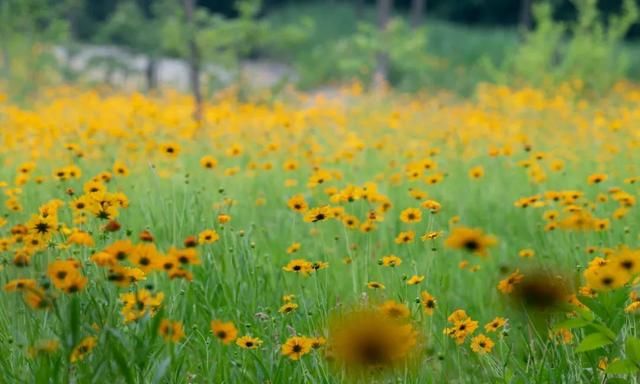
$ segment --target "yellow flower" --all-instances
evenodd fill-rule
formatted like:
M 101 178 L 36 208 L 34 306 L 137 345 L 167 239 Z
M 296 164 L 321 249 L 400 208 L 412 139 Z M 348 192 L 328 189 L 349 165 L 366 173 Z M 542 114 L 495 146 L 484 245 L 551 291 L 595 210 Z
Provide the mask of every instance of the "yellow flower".
M 212 169 L 216 167 L 217 165 L 217 160 L 213 157 L 209 155 L 206 155 L 200 158 L 200 164 L 203 168 L 208 169 Z
M 224 344 L 228 344 L 235 340 L 237 336 L 237 330 L 235 326 L 232 322 L 225 322 L 218 320 L 211 320 L 211 328 L 213 333 L 216 338 L 220 340 Z
M 409 308 L 405 304 L 397 302 L 393 300 L 389 300 L 378 306 L 382 313 L 391 318 L 398 319 L 402 319 L 408 317 L 410 314 Z
M 422 275 L 414 275 L 409 279 L 407 280 L 407 284 L 410 285 L 416 285 L 423 281 L 424 280 L 424 276 Z
M 282 301 L 285 302 L 291 302 L 295 299 L 295 295 L 293 294 L 287 294 L 282 297 Z
M 414 208 L 407 208 L 401 212 L 400 218 L 402 222 L 407 223 L 417 223 L 421 221 L 422 217 L 422 213 L 420 209 Z
M 158 331 L 161 336 L 165 341 L 177 343 L 185 336 L 183 326 L 181 322 L 177 321 L 171 321 L 167 319 L 163 319 L 160 324 Z
M 5 284 L 4 289 L 7 292 L 25 291 L 32 290 L 36 288 L 37 284 L 36 280 L 32 279 L 22 278 L 12 280 Z
M 422 291 L 420 295 L 421 297 L 421 303 L 425 314 L 429 316 L 433 315 L 433 313 L 436 307 L 436 300 L 430 293 L 426 291 Z
M 246 335 L 241 337 L 236 340 L 236 344 L 240 347 L 244 349 L 256 349 L 261 346 L 263 342 L 261 339 Z
M 531 258 L 535 256 L 535 251 L 532 249 L 527 248 L 519 251 L 519 256 L 522 258 Z
M 113 173 L 119 176 L 124 176 L 122 177 L 129 175 L 129 170 L 125 163 L 121 161 L 116 161 L 113 166 Z
M 481 166 L 475 166 L 469 170 L 469 177 L 472 179 L 479 179 L 483 177 L 484 175 L 484 168 Z
M 283 267 L 283 270 L 289 272 L 294 272 L 304 274 L 306 275 L 312 271 L 312 263 L 304 259 L 293 259 L 288 264 Z
M 288 302 L 281 306 L 279 310 L 280 313 L 286 314 L 290 313 L 294 311 L 298 308 L 298 305 L 294 303 L 290 302 Z
M 456 227 L 446 240 L 445 245 L 451 248 L 462 249 L 480 256 L 486 255 L 488 248 L 496 244 L 497 242 L 496 237 L 489 235 L 485 235 L 482 230 L 463 227 Z
M 218 217 L 218 222 L 221 224 L 225 224 L 231 221 L 231 216 L 227 214 L 219 214 Z
M 74 347 L 70 356 L 71 363 L 75 363 L 79 361 L 84 359 L 95 347 L 97 345 L 97 341 L 96 337 L 90 336 L 83 339 L 78 345 Z
M 442 232 L 440 231 L 430 231 L 432 232 L 428 232 L 421 236 L 421 240 L 425 241 L 430 240 L 434 240 L 440 236 Z
M 494 346 L 494 342 L 483 334 L 479 334 L 479 335 L 474 337 L 471 342 L 471 348 L 475 353 L 482 354 L 490 353 Z
M 395 241 L 396 244 L 404 244 L 409 243 L 413 241 L 415 237 L 415 233 L 412 231 L 403 231 L 405 232 L 401 232 L 396 236 Z
M 311 338 L 311 345 L 313 349 L 317 349 L 325 345 L 326 344 L 326 340 L 325 338 L 320 336 L 321 337 L 315 337 Z
M 624 269 L 616 265 L 608 263 L 601 267 L 590 267 L 585 270 L 584 275 L 587 281 L 587 285 L 597 291 L 606 291 L 622 287 L 629 282 L 632 276 Z
M 67 239 L 67 244 L 73 244 L 85 246 L 90 247 L 94 246 L 94 241 L 92 237 L 89 233 L 77 230 L 75 230 Z
M 303 213 L 307 211 L 308 207 L 308 205 L 302 195 L 296 195 L 292 197 L 291 197 L 288 202 L 288 207 L 294 211 L 301 213 Z
M 497 317 L 485 325 L 485 331 L 490 332 L 495 332 L 499 329 L 503 327 L 504 327 L 507 322 L 506 318 L 501 317 Z
M 219 236 L 217 232 L 215 230 L 211 229 L 206 229 L 199 233 L 198 238 L 198 242 L 201 244 L 210 244 L 215 242 L 219 240 Z
M 388 267 L 392 267 L 399 266 L 402 262 L 402 260 L 398 257 L 394 255 L 387 255 L 389 256 L 384 256 L 381 261 L 382 265 Z
M 180 152 L 180 146 L 176 143 L 164 143 L 160 145 L 160 151 L 165 155 L 171 158 L 174 158 L 178 156 Z
M 367 283 L 367 287 L 371 289 L 385 289 L 385 288 L 384 284 L 374 281 L 372 281 Z
M 332 211 L 329 206 L 323 206 L 321 207 L 313 208 L 307 211 L 304 216 L 304 222 L 310 222 L 314 223 L 316 222 L 323 221 L 332 217 L 333 217 Z
M 289 254 L 295 253 L 296 252 L 300 249 L 301 245 L 300 243 L 296 242 L 294 242 L 288 247 L 286 252 Z
M 590 185 L 597 184 L 607 180 L 607 175 L 602 173 L 597 173 L 589 176 L 587 180 Z
M 506 278 L 500 281 L 498 285 L 498 290 L 504 294 L 508 294 L 513 292 L 515 286 L 519 283 L 524 279 L 524 275 L 519 272 L 519 270 L 517 270 L 511 274 Z
M 565 344 L 569 344 L 571 343 L 573 339 L 573 335 L 569 329 L 565 328 L 561 328 L 552 332 L 551 333 L 551 338 L 559 341 L 560 343 Z
M 281 350 L 281 354 L 293 360 L 299 360 L 303 356 L 311 351 L 312 347 L 312 340 L 306 337 L 297 336 L 293 336 L 286 340 L 286 342 L 282 345 Z
M 346 369 L 358 372 L 363 368 L 367 370 L 374 369 L 379 370 L 396 366 L 402 366 L 405 361 L 415 351 L 418 337 L 418 332 L 411 323 L 402 322 L 384 315 L 380 311 L 358 310 L 346 314 L 335 319 L 330 325 L 329 339 L 328 343 L 332 357 Z
M 444 329 L 443 333 L 447 335 L 454 339 L 457 344 L 463 344 L 467 336 L 468 336 L 474 333 L 478 326 L 478 322 L 467 317 L 462 319 L 453 321 L 453 326 L 449 328 Z

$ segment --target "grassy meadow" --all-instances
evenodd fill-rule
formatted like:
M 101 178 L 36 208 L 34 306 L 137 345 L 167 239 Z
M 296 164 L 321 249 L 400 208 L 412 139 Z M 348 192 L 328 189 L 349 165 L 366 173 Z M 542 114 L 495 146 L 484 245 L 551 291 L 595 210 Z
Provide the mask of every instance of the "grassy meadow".
M 444 94 L 400 94 L 393 92 L 365 92 L 355 83 L 332 98 L 290 92 L 276 101 L 255 96 L 244 102 L 225 94 L 206 103 L 201 124 L 193 120 L 191 98 L 175 91 L 149 95 L 66 88 L 44 90 L 27 106 L 0 99 L 1 147 L 0 284 L 0 383 L 334 383 L 345 382 L 594 383 L 635 382 L 640 365 L 636 281 L 640 266 L 637 198 L 640 184 L 640 88 L 622 81 L 601 97 L 584 97 L 578 80 L 551 91 L 486 85 L 473 98 L 461 99 Z

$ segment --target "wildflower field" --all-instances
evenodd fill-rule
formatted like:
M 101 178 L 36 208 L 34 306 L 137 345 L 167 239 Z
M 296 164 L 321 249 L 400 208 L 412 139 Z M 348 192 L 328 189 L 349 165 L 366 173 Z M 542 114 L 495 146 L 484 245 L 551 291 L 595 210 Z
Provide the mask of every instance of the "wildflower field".
M 640 297 L 635 290 L 640 261 L 637 200 L 640 182 L 640 89 L 622 82 L 603 97 L 583 97 L 577 81 L 550 92 L 494 86 L 481 87 L 476 98 L 462 100 L 446 95 L 363 94 L 356 85 L 333 98 L 292 94 L 280 101 L 241 102 L 229 95 L 206 104 L 201 123 L 193 121 L 191 98 L 177 93 L 150 95 L 59 89 L 43 92 L 29 107 L 0 102 L 2 215 L 0 219 L 1 282 L 0 305 L 0 382 L 157 383 L 476 382 L 628 382 L 640 370 L 640 339 L 636 338 Z

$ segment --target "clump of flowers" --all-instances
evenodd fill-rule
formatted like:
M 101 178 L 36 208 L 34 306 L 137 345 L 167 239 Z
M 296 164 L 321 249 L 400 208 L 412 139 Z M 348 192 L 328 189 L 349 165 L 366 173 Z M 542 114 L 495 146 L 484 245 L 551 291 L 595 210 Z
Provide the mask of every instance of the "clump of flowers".
M 397 366 L 410 359 L 418 344 L 419 336 L 417 329 L 406 318 L 406 307 L 401 309 L 396 316 L 396 309 L 390 317 L 388 310 L 392 307 L 391 303 L 385 303 L 380 310 L 364 309 L 358 309 L 344 314 L 335 318 L 330 326 L 329 338 L 328 342 L 333 360 L 349 371 L 354 371 L 387 368 Z M 397 304 L 393 304 L 392 308 L 397 308 Z

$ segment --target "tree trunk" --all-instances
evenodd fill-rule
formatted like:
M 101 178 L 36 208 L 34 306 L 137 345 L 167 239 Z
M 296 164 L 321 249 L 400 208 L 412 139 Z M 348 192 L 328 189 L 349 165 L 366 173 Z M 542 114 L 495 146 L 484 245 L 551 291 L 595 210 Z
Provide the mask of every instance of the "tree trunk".
M 195 38 L 195 26 L 193 18 L 194 12 L 194 0 L 184 0 L 184 5 L 187 25 L 190 31 L 188 44 L 189 48 L 189 78 L 191 90 L 193 95 L 195 104 L 193 116 L 196 121 L 201 122 L 202 118 L 202 105 L 203 101 L 201 89 L 200 78 L 201 65 L 200 54 Z
M 412 0 L 411 13 L 411 22 L 413 29 L 417 28 L 422 25 L 424 18 L 424 14 L 426 6 L 426 0 Z
M 147 91 L 152 91 L 156 89 L 158 85 L 157 70 L 157 62 L 154 56 L 150 55 L 147 60 L 145 71 L 146 83 Z
M 383 48 L 377 53 L 377 60 L 376 71 L 374 75 L 374 83 L 377 88 L 381 88 L 388 81 L 389 57 L 384 46 L 384 34 L 387 28 L 393 4 L 393 0 L 377 0 L 378 29 L 383 35 Z
M 354 5 L 356 17 L 358 19 L 362 19 L 364 12 L 365 7 L 364 0 L 355 0 L 355 7 Z
M 530 30 L 532 27 L 531 5 L 531 0 L 521 0 L 520 11 L 520 21 L 519 19 L 521 29 L 524 31 Z

